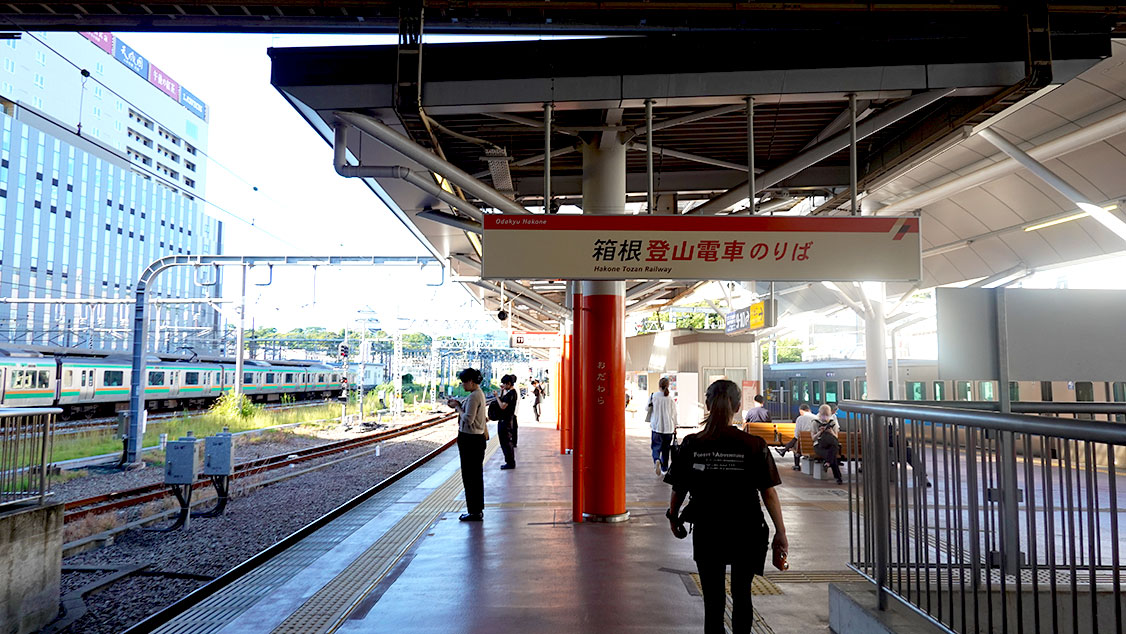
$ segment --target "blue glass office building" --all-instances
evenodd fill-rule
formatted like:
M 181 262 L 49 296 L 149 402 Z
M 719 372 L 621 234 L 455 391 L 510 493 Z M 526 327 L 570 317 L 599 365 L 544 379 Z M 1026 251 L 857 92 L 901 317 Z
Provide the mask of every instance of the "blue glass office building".
M 5 68 L 0 72 L 2 143 L 0 152 L 0 298 L 15 298 L 17 303 L 0 303 L 0 342 L 125 350 L 132 313 L 130 305 L 85 303 L 81 300 L 132 297 L 132 288 L 142 268 L 164 255 L 220 253 L 222 223 L 203 212 L 207 105 L 184 89 L 189 102 L 180 104 L 180 86 L 146 61 L 143 75 L 135 56 L 126 61 L 109 54 L 123 43 L 109 34 L 36 33 L 0 45 Z M 161 306 L 159 327 L 154 326 L 162 349 L 177 349 L 183 344 L 208 353 L 220 324 L 214 307 L 198 303 Z M 161 273 L 153 298 L 201 298 L 210 296 L 217 287 L 205 285 L 213 274 L 184 268 Z M 25 298 L 62 299 L 69 303 L 18 303 Z

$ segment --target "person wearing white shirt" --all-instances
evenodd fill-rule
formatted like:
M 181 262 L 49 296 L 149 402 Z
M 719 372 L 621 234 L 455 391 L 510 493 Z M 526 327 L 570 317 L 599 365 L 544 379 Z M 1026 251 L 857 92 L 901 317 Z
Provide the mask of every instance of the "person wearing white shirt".
M 677 423 L 676 403 L 670 395 L 669 386 L 670 380 L 666 377 L 659 380 L 659 390 L 650 396 L 648 421 L 650 422 L 652 433 L 652 453 L 655 471 L 658 476 L 664 475 L 669 466 L 669 457 Z
M 794 437 L 786 444 L 780 448 L 774 448 L 780 457 L 784 457 L 787 451 L 794 450 L 794 463 L 793 470 L 801 470 L 800 461 L 801 454 L 799 436 L 802 431 L 813 433 L 817 427 L 817 416 L 812 414 L 809 405 L 803 403 L 799 409 L 799 416 L 795 420 Z

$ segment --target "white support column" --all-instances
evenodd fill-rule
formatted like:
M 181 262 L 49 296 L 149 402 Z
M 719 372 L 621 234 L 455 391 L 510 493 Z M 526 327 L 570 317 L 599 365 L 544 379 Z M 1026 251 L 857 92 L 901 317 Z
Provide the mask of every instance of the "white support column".
M 887 400 L 890 396 L 888 392 L 888 365 L 886 323 L 884 311 L 885 305 L 885 284 L 881 282 L 865 282 L 862 288 L 865 297 L 872 310 L 865 317 L 866 351 L 867 400 Z

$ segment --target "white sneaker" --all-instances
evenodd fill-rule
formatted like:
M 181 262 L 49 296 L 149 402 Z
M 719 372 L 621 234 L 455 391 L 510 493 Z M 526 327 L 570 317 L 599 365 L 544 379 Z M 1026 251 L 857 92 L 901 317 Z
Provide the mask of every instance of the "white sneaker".
M 655 472 L 657 476 L 659 476 L 663 475 L 661 464 L 659 460 L 655 460 Z

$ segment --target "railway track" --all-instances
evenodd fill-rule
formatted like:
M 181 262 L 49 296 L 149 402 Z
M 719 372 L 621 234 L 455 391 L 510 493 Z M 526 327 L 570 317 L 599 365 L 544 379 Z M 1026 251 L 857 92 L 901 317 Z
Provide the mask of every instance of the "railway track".
M 456 414 L 445 414 L 387 431 L 375 433 L 248 461 L 236 465 L 232 479 L 242 478 L 359 448 L 426 429 L 455 418 Z M 74 522 L 88 517 L 140 505 L 170 496 L 171 492 L 164 483 L 153 484 L 77 500 L 66 503 L 64 514 L 64 523 Z M 210 481 L 205 479 L 192 484 L 193 490 L 210 486 Z

